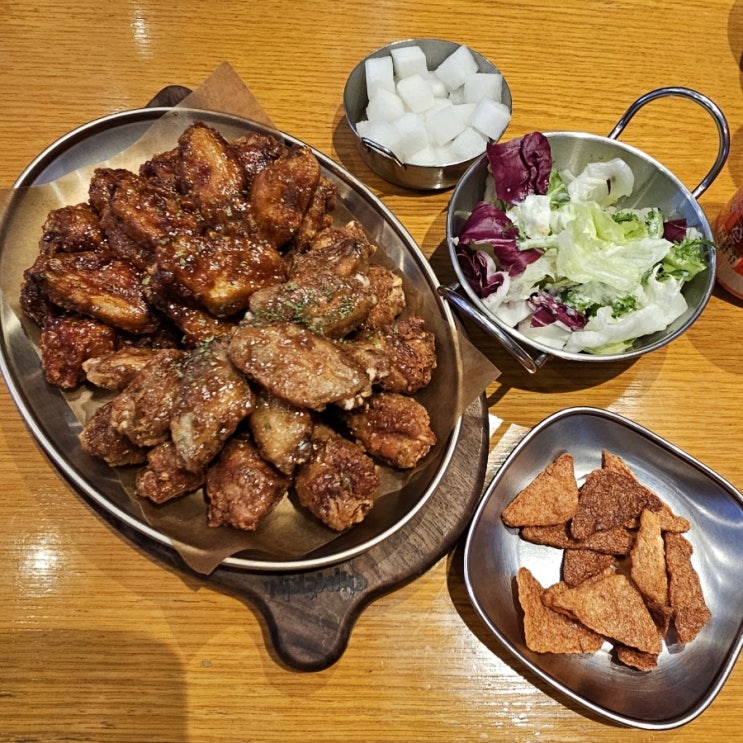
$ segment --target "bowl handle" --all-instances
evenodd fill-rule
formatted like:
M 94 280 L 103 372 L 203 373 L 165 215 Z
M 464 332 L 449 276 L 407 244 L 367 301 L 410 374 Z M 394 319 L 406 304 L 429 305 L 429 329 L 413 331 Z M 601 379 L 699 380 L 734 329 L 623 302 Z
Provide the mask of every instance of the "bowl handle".
M 726 161 L 730 150 L 730 135 L 727 120 L 719 107 L 708 97 L 690 88 L 669 86 L 651 91 L 637 99 L 627 110 L 608 136 L 612 139 L 616 139 L 639 109 L 649 102 L 657 98 L 669 96 L 685 97 L 699 104 L 711 115 L 717 126 L 719 139 L 718 153 L 715 162 L 707 174 L 691 193 L 693 198 L 697 199 L 703 194 L 716 178 Z
M 534 357 L 520 344 L 476 308 L 464 297 L 455 290 L 460 286 L 456 283 L 448 287 L 441 286 L 437 288 L 438 294 L 446 299 L 466 316 L 474 321 L 489 333 L 496 337 L 509 353 L 530 373 L 536 373 L 546 362 L 551 357 L 543 353 Z
M 382 156 L 391 160 L 400 167 L 405 168 L 405 164 L 398 158 L 392 150 L 368 138 L 362 137 L 360 141 L 362 142 L 364 146 Z

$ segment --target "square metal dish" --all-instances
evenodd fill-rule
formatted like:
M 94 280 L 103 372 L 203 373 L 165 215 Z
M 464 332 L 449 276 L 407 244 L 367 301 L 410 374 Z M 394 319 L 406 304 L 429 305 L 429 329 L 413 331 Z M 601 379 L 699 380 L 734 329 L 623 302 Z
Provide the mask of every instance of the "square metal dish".
M 740 567 L 743 562 L 743 496 L 720 476 L 675 446 L 629 420 L 604 410 L 579 407 L 562 410 L 541 422 L 514 449 L 493 480 L 477 510 L 466 541 L 464 558 L 465 584 L 474 607 L 494 635 L 517 658 L 552 687 L 601 716 L 622 724 L 647 729 L 671 729 L 690 722 L 708 707 L 731 672 L 743 644 L 743 593 L 740 589 Z M 692 559 L 712 617 L 693 642 L 684 645 L 664 644 L 655 669 L 644 673 L 621 665 L 611 658 L 608 642 L 598 653 L 588 655 L 535 653 L 526 648 L 514 577 L 521 566 L 528 567 L 544 587 L 559 581 L 562 550 L 531 544 L 521 539 L 518 530 L 506 527 L 500 518 L 504 508 L 520 490 L 563 451 L 573 454 L 578 485 L 591 470 L 601 466 L 602 448 L 622 457 L 644 485 L 652 489 L 675 513 L 688 519 L 692 527 L 685 535 L 694 548 Z

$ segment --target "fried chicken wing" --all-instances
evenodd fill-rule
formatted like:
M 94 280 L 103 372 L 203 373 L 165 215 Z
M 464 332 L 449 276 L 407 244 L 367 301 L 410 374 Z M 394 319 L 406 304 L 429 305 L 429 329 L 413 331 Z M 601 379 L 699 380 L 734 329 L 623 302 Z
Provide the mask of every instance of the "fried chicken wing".
M 371 393 L 369 379 L 359 365 L 337 344 L 307 329 L 289 322 L 270 323 L 244 323 L 237 328 L 229 344 L 229 356 L 233 363 L 246 374 L 275 395 L 299 407 L 320 411 L 333 402 L 342 407 L 353 407 Z
M 299 503 L 333 530 L 342 531 L 362 521 L 373 507 L 374 495 L 380 484 L 379 475 L 371 458 L 358 446 L 340 435 L 324 424 L 316 424 L 313 430 L 312 443 L 312 453 L 309 461 L 298 468 L 294 484 Z
M 158 321 L 145 299 L 140 275 L 132 266 L 109 252 L 97 251 L 86 251 L 73 253 L 59 253 L 36 262 L 27 273 L 26 281 L 37 283 L 49 301 L 66 310 L 91 317 L 111 326 L 133 333 L 151 333 L 157 328 Z
M 138 495 L 159 504 L 166 502 L 198 490 L 204 483 L 205 475 L 203 471 L 193 471 L 186 468 L 178 454 L 172 441 L 168 440 L 147 451 L 147 465 L 137 472 L 135 483 L 136 491 Z
M 152 274 L 150 291 L 179 296 L 186 300 L 195 301 L 217 317 L 226 317 L 248 307 L 250 296 L 258 289 L 285 281 L 286 269 L 284 260 L 274 247 L 245 233 L 232 233 L 228 231 L 209 230 L 198 234 L 182 232 L 160 242 L 155 252 L 156 265 Z
M 257 132 L 253 132 L 237 138 L 231 142 L 232 149 L 242 166 L 246 180 L 246 191 L 251 192 L 253 181 L 256 175 L 274 161 L 287 154 L 287 147 L 282 141 L 275 137 Z
M 198 472 L 205 468 L 242 421 L 252 410 L 254 397 L 246 379 L 233 365 L 227 355 L 227 338 L 204 343 L 190 353 L 183 370 L 183 376 L 173 408 L 170 422 L 171 436 L 183 464 L 189 471 Z
M 155 356 L 136 374 L 132 380 L 112 401 L 111 412 L 111 421 L 113 426 L 137 445 L 145 447 L 152 447 L 169 439 L 171 414 L 179 392 L 185 355 L 182 351 L 174 349 L 162 351 Z
M 366 370 L 374 385 L 385 391 L 413 394 L 429 384 L 437 364 L 435 345 L 435 336 L 425 326 L 425 321 L 417 316 L 411 316 L 387 326 L 362 331 L 354 336 L 344 347 Z
M 249 425 L 256 445 L 262 457 L 273 464 L 278 470 L 286 474 L 291 474 L 297 465 L 306 461 L 310 452 L 310 439 L 313 425 L 312 416 L 308 410 L 299 408 L 259 387 L 254 408 L 249 417 Z
M 301 226 L 320 177 L 320 164 L 309 148 L 297 146 L 288 151 L 286 155 L 275 160 L 262 169 L 254 178 L 251 193 L 252 214 L 260 237 L 278 248 L 289 242 Z
M 360 407 L 348 413 L 344 417 L 351 433 L 369 454 L 397 468 L 406 469 L 414 467 L 429 451 L 436 442 L 436 436 L 431 428 L 429 415 L 424 407 L 413 398 L 396 393 L 381 392 L 374 394 Z
M 61 207 L 50 212 L 44 224 L 40 247 L 41 252 L 45 254 L 51 254 L 59 252 L 73 252 L 95 250 L 101 247 L 105 234 L 97 214 L 89 204 L 82 203 L 76 205 Z
M 177 301 L 152 291 L 152 286 L 147 286 L 145 295 L 151 303 L 159 310 L 182 332 L 184 345 L 189 348 L 213 338 L 230 334 L 237 322 L 224 318 L 217 318 L 202 307 L 191 306 L 186 303 Z
M 110 353 L 117 347 L 118 341 L 116 330 L 108 326 L 89 318 L 65 315 L 59 316 L 48 315 L 44 320 L 40 337 L 40 350 L 46 381 L 63 389 L 73 389 L 85 379 L 84 363 L 91 357 Z
M 111 401 L 100 406 L 86 422 L 80 434 L 79 439 L 82 450 L 92 456 L 101 459 L 109 465 L 115 467 L 140 464 L 146 461 L 148 450 L 132 443 L 130 439 L 114 428 L 110 419 Z
M 114 351 L 88 358 L 82 365 L 87 381 L 98 387 L 115 391 L 122 391 L 142 369 L 157 356 L 163 353 L 165 349 L 143 348 L 132 346 L 126 346 Z
M 398 275 L 380 265 L 374 264 L 369 266 L 367 276 L 370 283 L 370 290 L 376 298 L 376 302 L 371 308 L 362 325 L 363 329 L 379 329 L 392 325 L 404 309 L 406 305 L 406 300 L 402 278 Z
M 286 494 L 290 481 L 289 477 L 281 473 L 270 464 L 262 459 L 253 443 L 246 437 L 234 437 L 225 444 L 216 462 L 209 467 L 206 476 L 207 517 L 209 526 L 214 527 L 225 525 L 249 531 L 255 531 L 263 520 L 275 507 Z
M 308 248 L 311 242 L 319 232 L 330 227 L 332 223 L 332 213 L 336 204 L 336 187 L 325 177 L 321 176 L 311 198 L 303 218 L 293 238 L 293 248 L 301 253 Z

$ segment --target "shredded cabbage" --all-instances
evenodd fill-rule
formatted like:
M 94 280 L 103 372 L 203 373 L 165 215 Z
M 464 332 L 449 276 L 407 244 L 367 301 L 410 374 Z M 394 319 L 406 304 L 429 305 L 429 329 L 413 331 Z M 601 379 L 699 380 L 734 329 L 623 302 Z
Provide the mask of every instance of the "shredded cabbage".
M 639 337 L 665 329 L 688 309 L 682 291 L 685 282 L 707 268 L 707 242 L 681 219 L 667 220 L 659 208 L 630 209 L 617 207 L 618 200 L 631 194 L 635 183 L 631 168 L 621 159 L 588 164 L 578 175 L 554 169 L 547 139 L 527 135 L 526 143 L 490 145 L 489 162 L 498 166 L 490 172 L 508 180 L 500 186 L 494 174 L 483 198 L 463 227 L 457 249 L 462 265 L 473 265 L 472 257 L 479 255 L 480 272 L 466 271 L 467 279 L 486 305 L 500 320 L 536 341 L 571 352 L 610 354 L 626 350 Z M 497 224 L 496 234 L 489 234 L 487 222 Z M 521 253 L 523 260 L 515 260 L 514 252 Z

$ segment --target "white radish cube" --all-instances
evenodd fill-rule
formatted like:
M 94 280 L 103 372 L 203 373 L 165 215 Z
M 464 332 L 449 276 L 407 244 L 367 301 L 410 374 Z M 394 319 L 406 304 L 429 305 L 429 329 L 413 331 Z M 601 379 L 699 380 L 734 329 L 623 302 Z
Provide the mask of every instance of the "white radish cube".
M 400 136 L 395 126 L 389 122 L 380 121 L 371 123 L 366 138 L 383 146 L 392 151 L 397 155 L 400 147 Z
M 359 136 L 363 138 L 368 136 L 368 134 L 373 125 L 373 124 L 366 119 L 362 119 L 356 123 L 356 130 Z
M 468 126 L 472 116 L 476 108 L 476 104 L 472 103 L 463 103 L 459 104 L 453 104 L 454 113 L 458 116 L 465 126 Z
M 509 109 L 505 104 L 485 98 L 478 103 L 470 119 L 470 125 L 484 135 L 496 142 L 500 138 L 510 122 L 511 116 Z
M 448 91 L 443 81 L 432 71 L 424 76 L 431 88 L 435 98 L 446 98 L 448 94 Z
M 448 94 L 448 99 L 451 103 L 455 104 L 461 104 L 465 102 L 464 90 L 464 86 L 461 86 L 456 89 L 452 91 Z
M 415 74 L 399 80 L 397 84 L 397 93 L 409 110 L 415 113 L 421 113 L 430 108 L 433 104 L 435 99 L 430 85 L 420 74 Z
M 396 93 L 384 89 L 378 88 L 369 100 L 366 111 L 368 120 L 374 122 L 390 122 L 400 117 L 405 111 L 405 105 L 403 101 Z
M 478 65 L 471 52 L 465 45 L 459 47 L 438 66 L 435 71 L 437 75 L 445 84 L 449 91 L 453 91 L 464 84 L 466 78 L 470 75 L 478 71 Z
M 408 162 L 411 164 L 421 166 L 435 166 L 439 164 L 436 149 L 429 145 L 410 156 Z
M 394 66 L 394 72 L 398 79 L 409 77 L 416 74 L 426 77 L 428 73 L 427 62 L 425 54 L 419 46 L 411 46 L 407 47 L 397 48 L 391 50 L 391 56 Z
M 487 145 L 487 139 L 481 134 L 471 127 L 468 127 L 461 133 L 450 143 L 449 148 L 456 157 L 456 161 L 459 162 L 472 159 L 484 153 Z
M 370 100 L 378 89 L 386 90 L 393 93 L 395 92 L 394 72 L 392 58 L 388 56 L 383 57 L 369 58 L 365 61 L 365 73 L 366 81 L 367 99 Z
M 459 134 L 465 129 L 466 125 L 457 114 L 454 105 L 448 104 L 429 114 L 426 118 L 426 125 L 429 135 L 434 143 L 440 146 L 451 140 Z
M 436 148 L 436 157 L 437 165 L 442 166 L 457 162 L 459 159 L 453 152 L 450 144 L 449 144 Z
M 429 139 L 427 131 L 422 118 L 417 114 L 411 112 L 407 112 L 397 120 L 393 124 L 396 128 L 400 137 L 400 143 L 399 147 L 400 159 L 404 162 L 409 162 L 409 158 L 417 152 L 423 149 L 429 145 Z
M 500 102 L 502 98 L 502 93 L 503 77 L 498 73 L 487 73 L 477 72 L 467 77 L 464 83 L 464 100 L 468 103 L 477 103 L 484 98 L 488 98 Z

